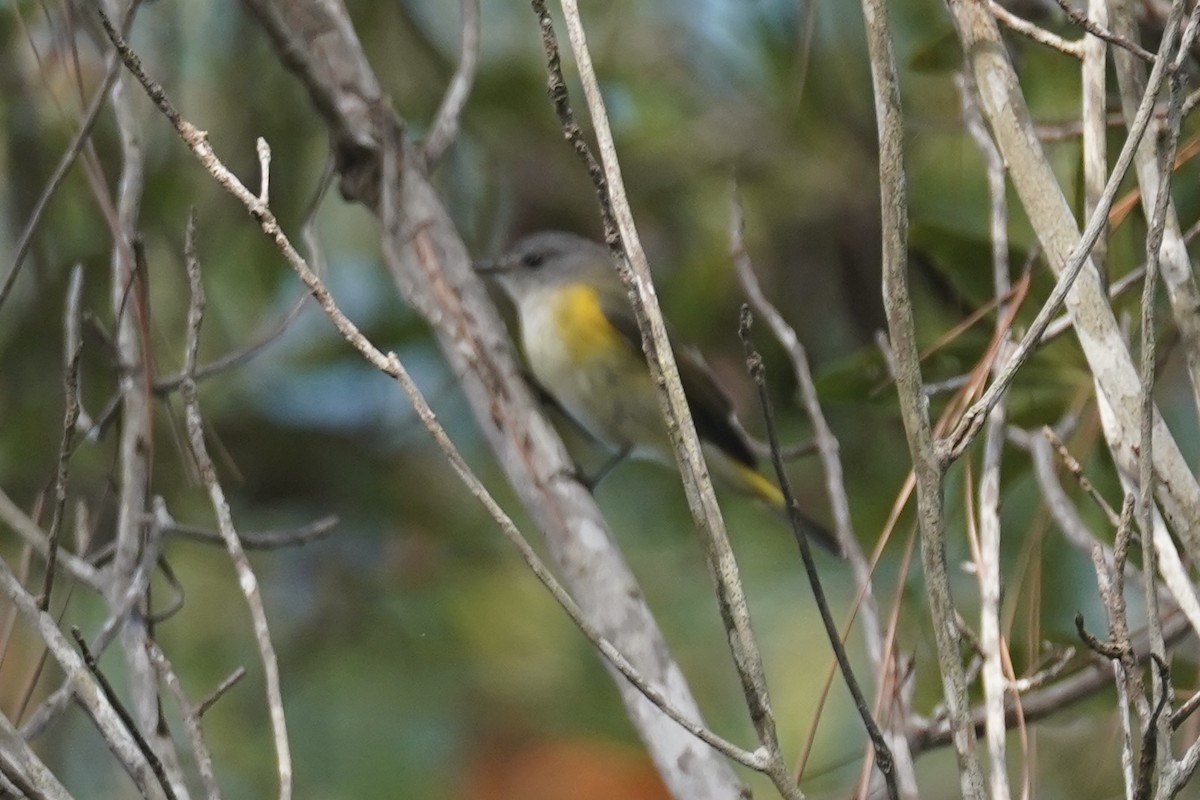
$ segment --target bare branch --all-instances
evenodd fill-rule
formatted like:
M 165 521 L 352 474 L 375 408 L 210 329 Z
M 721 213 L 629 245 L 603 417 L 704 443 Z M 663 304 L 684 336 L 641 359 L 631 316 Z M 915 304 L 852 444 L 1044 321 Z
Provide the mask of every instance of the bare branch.
M 1030 723 L 1047 718 L 1110 687 L 1113 682 L 1110 661 L 1104 657 L 1093 655 L 1084 666 L 1055 682 L 1027 693 L 1021 697 L 1021 711 L 1026 722 Z M 915 722 L 910 725 L 910 738 L 915 753 L 920 753 L 952 744 L 952 733 L 948 720 L 941 718 Z M 1164 623 L 1164 636 L 1169 643 L 1177 643 L 1187 637 L 1191 629 L 1186 619 L 1180 615 L 1167 618 Z M 1147 637 L 1144 632 L 1131 640 L 1135 663 L 1144 664 L 1149 658 Z M 986 713 L 981 707 L 971 710 L 972 724 L 977 731 L 982 731 Z M 1015 725 L 1017 720 L 1015 705 L 1010 702 L 1006 710 L 1006 720 L 1010 727 Z
M 0 489 L 0 520 L 23 540 L 29 546 L 42 557 L 48 559 L 50 551 L 49 537 L 41 530 L 39 526 Z M 56 557 L 58 565 L 74 578 L 89 588 L 99 593 L 104 591 L 106 584 L 100 572 L 88 562 L 69 552 L 59 549 Z
M 82 270 L 79 264 L 72 271 L 64 317 L 64 340 L 69 342 L 64 364 L 64 417 L 55 477 L 54 502 L 50 529 L 48 533 L 48 552 L 42 593 L 39 599 L 39 608 L 44 611 L 49 608 L 56 566 L 60 535 L 67 496 L 68 467 L 76 425 L 80 417 L 79 390 L 79 371 L 82 343 L 78 337 L 70 335 L 74 320 L 78 320 L 78 315 L 82 278 Z
M 1097 21 L 1091 19 L 1069 4 L 1068 0 L 1056 0 L 1059 6 L 1073 23 L 1081 27 L 1091 35 L 1125 50 L 1147 63 L 1154 62 L 1155 56 L 1130 39 L 1107 30 Z
M 0 291 L 0 309 L 11 293 L 27 256 L 37 229 L 53 196 L 89 140 L 110 91 L 120 71 L 120 61 L 114 54 L 108 60 L 103 81 L 95 90 L 82 117 L 79 128 L 61 157 L 37 200 L 13 250 L 13 259 Z M 128 6 L 122 18 L 121 29 L 127 32 L 132 22 L 138 3 L 133 1 Z
M 307 306 L 308 295 L 301 294 L 283 318 L 251 343 L 240 349 L 227 354 L 207 364 L 197 366 L 193 376 L 198 381 L 241 366 L 251 360 L 281 337 Z M 332 157 L 328 162 L 307 210 L 302 228 L 302 235 L 309 252 L 308 259 L 317 275 L 325 273 L 322 250 L 315 231 L 317 214 L 334 176 Z M 156 378 L 153 391 L 160 395 L 176 390 L 183 381 L 185 375 L 181 372 L 171 376 Z
M 904 130 L 895 57 L 889 28 L 887 4 L 881 0 L 862 0 L 862 8 L 866 26 L 872 74 L 879 147 L 883 254 L 883 291 L 900 405 L 915 474 L 922 560 L 947 711 L 954 736 L 961 791 L 968 800 L 982 800 L 985 794 L 982 772 L 975 746 L 975 732 L 970 723 L 965 676 L 959 655 L 959 635 L 954 623 L 956 615 L 948 581 L 942 504 L 943 462 L 938 456 L 923 390 L 912 309 L 907 280 L 907 239 L 908 217 L 903 152 Z
M 806 351 L 795 331 L 764 295 L 754 272 L 744 239 L 744 216 L 735 179 L 731 193 L 730 231 L 731 255 L 740 283 L 754 311 L 765 318 L 774 336 L 786 350 L 799 386 L 801 399 L 814 429 L 815 440 L 826 478 L 826 490 L 835 518 L 838 543 L 851 566 L 860 602 L 857 607 L 862 619 L 862 629 L 878 692 L 882 692 L 887 673 L 894 667 L 880 626 L 878 606 L 872 588 L 872 570 L 854 533 L 840 455 L 840 446 L 828 424 L 821 408 Z M 897 715 L 898 726 L 890 726 L 885 735 L 892 754 L 897 779 L 910 797 L 916 794 L 916 784 L 906 738 L 902 735 L 903 715 Z M 777 454 L 773 447 L 767 452 L 773 459 Z M 836 650 L 840 645 L 840 637 L 836 643 L 830 640 Z M 760 388 L 760 399 L 766 403 L 766 398 Z
M 1073 314 L 1076 334 L 1101 392 L 1114 406 L 1116 427 L 1108 433 L 1118 462 L 1129 468 L 1136 460 L 1133 421 L 1137 418 L 1138 376 L 1095 271 L 1077 263 L 1106 221 L 1093 215 L 1083 240 L 1055 177 L 1039 146 L 1014 72 L 991 15 L 965 0 L 950 0 L 950 7 L 969 61 L 981 88 L 982 107 L 1008 167 L 1008 172 L 1053 269 L 1069 279 L 1078 271 L 1083 275 L 1064 299 Z M 1155 470 L 1163 477 L 1158 486 L 1158 498 L 1171 525 L 1187 543 L 1188 554 L 1200 554 L 1200 487 L 1160 415 L 1155 414 Z M 1158 58 L 1137 120 L 1123 149 L 1108 188 L 1125 168 L 1151 114 L 1155 90 L 1167 72 L 1166 59 Z M 998 396 L 997 382 L 949 441 L 960 444 L 958 433 L 982 423 L 981 413 Z M 1167 25 L 1162 46 L 1169 50 L 1179 25 Z M 951 453 L 960 451 L 952 444 Z
M 170 662 L 159 646 L 151 640 L 147 643 L 150 659 L 160 678 L 174 697 L 180 711 L 206 795 L 209 800 L 219 800 L 221 793 L 213 767 L 212 758 L 205 742 L 200 721 L 201 714 L 198 708 L 192 705 L 186 696 L 179 678 Z
M 72 800 L 71 795 L 50 770 L 33 751 L 25 740 L 5 715 L 0 712 L 0 775 L 20 783 L 19 791 L 25 796 L 39 798 L 46 800 Z
M 748 368 L 756 385 L 767 431 L 768 439 L 772 446 L 772 461 L 780 487 L 784 495 L 792 526 L 812 592 L 838 665 L 874 749 L 874 762 L 884 780 L 889 798 L 896 800 L 900 797 L 895 770 L 895 763 L 890 747 L 873 715 L 851 666 L 839 632 L 829 607 L 799 510 L 784 464 L 778 442 L 773 407 L 766 390 L 765 370 L 761 356 L 754 348 L 750 336 L 752 316 L 749 306 L 743 306 L 739 326 L 739 334 L 745 350 Z
M 989 0 L 989 9 L 996 18 L 1007 27 L 1023 35 L 1036 42 L 1050 47 L 1075 58 L 1083 58 L 1086 45 L 1086 40 L 1069 41 L 1013 13 L 995 0 Z
M 983 658 L 982 677 L 987 715 L 986 740 L 989 757 L 989 788 L 992 799 L 1010 798 L 1006 742 L 1004 657 L 1006 648 L 1000 628 L 1001 580 L 1000 560 L 1001 536 L 1000 505 L 1000 473 L 1005 439 L 1006 401 L 1002 398 L 990 409 L 986 423 L 983 458 L 978 487 L 978 556 L 977 575 L 980 587 L 980 650 Z M 1000 344 L 991 365 L 993 376 L 1013 345 L 1004 299 L 1011 294 L 1008 248 L 1008 215 L 1003 160 L 986 128 L 975 100 L 977 90 L 969 73 L 963 73 L 957 80 L 965 126 L 982 156 L 986 167 L 989 196 L 994 296 L 998 309 L 994 339 Z
M 480 15 L 479 0 L 460 0 L 461 28 L 460 61 L 436 113 L 433 122 L 422 146 L 427 168 L 431 168 L 437 164 L 456 138 L 461 115 L 471 91 L 479 58 L 480 42 Z
M 696 524 L 716 589 L 719 608 L 752 722 L 767 758 L 764 771 L 785 798 L 798 797 L 798 790 L 781 755 L 760 652 L 751 628 L 749 612 L 735 559 L 703 457 L 656 296 L 647 259 L 642 248 L 625 192 L 621 170 L 576 0 L 561 0 L 568 33 L 598 145 L 603 176 L 598 173 L 596 162 L 580 138 L 573 139 L 593 178 L 610 247 L 619 255 L 618 272 L 628 292 L 642 338 L 642 344 L 658 394 L 692 516 Z M 533 0 L 533 7 L 539 19 L 550 72 L 551 91 L 568 137 L 572 139 L 565 84 L 562 80 L 553 28 L 543 0 Z
M 12 602 L 21 616 L 33 626 L 55 660 L 67 675 L 75 696 L 96 724 L 109 748 L 133 780 L 143 796 L 151 798 L 161 796 L 154 772 L 82 659 L 62 634 L 52 617 L 38 609 L 36 601 L 21 585 L 4 561 L 0 559 L 0 592 Z
M 266 680 L 266 692 L 276 754 L 280 800 L 289 800 L 292 793 L 292 765 L 281 691 L 278 664 L 257 579 L 242 547 L 234 526 L 229 506 L 207 451 L 195 380 L 193 376 L 196 365 L 199 331 L 203 318 L 205 299 L 199 263 L 195 248 L 195 216 L 193 211 L 188 220 L 185 249 L 185 261 L 189 282 L 190 297 L 185 355 L 185 377 L 181 387 L 185 405 L 185 418 L 191 450 L 217 519 L 218 528 L 224 541 L 249 610 Z M 261 145 L 259 150 L 264 188 L 268 181 L 269 152 Z M 110 37 L 116 34 L 104 19 Z M 121 48 L 121 44 L 114 37 L 114 44 Z
M 243 547 L 248 550 L 271 550 L 304 545 L 326 538 L 335 531 L 340 519 L 334 516 L 327 516 L 299 528 L 240 533 L 239 539 Z M 202 543 L 224 545 L 224 540 L 220 532 L 196 526 L 172 523 L 164 527 L 164 533 L 179 535 Z
M 1154 708 L 1144 734 L 1141 768 L 1134 797 L 1147 798 L 1152 773 L 1163 774 L 1172 759 L 1170 751 L 1170 713 L 1162 713 L 1168 706 L 1171 694 L 1165 663 L 1166 655 L 1158 598 L 1152 578 L 1158 572 L 1159 554 L 1154 528 L 1155 518 L 1155 485 L 1158 478 L 1154 469 L 1154 404 L 1153 391 L 1156 374 L 1157 333 L 1155 329 L 1155 305 L 1162 249 L 1169 210 L 1171 165 L 1175 157 L 1181 120 L 1182 95 L 1181 78 L 1174 71 L 1170 77 L 1170 97 L 1165 135 L 1166 141 L 1159 154 L 1159 167 L 1162 177 L 1158 183 L 1146 244 L 1146 272 L 1141 304 L 1141 428 L 1138 458 L 1138 523 L 1143 533 L 1143 567 L 1147 576 L 1144 594 L 1153 660 L 1163 674 L 1163 680 L 1150 682 Z M 1176 2 L 1171 17 L 1177 24 L 1183 10 L 1183 2 Z M 1176 56 L 1169 50 L 1165 50 L 1163 58 Z M 1200 360 L 1200 349 L 1194 354 Z
M 162 763 L 149 744 L 140 733 L 136 722 L 120 701 L 112 687 L 98 665 L 78 627 L 72 627 L 72 635 L 87 667 L 91 672 L 105 697 L 112 707 L 150 766 L 167 800 L 175 800 L 176 796 Z
M 139 563 L 119 599 L 108 604 L 108 616 L 95 635 L 91 637 L 91 648 L 97 656 L 101 655 L 118 634 L 143 598 L 161 551 L 162 538 L 160 532 L 165 510 L 161 498 L 155 498 L 154 503 L 155 514 L 147 520 L 147 540 Z M 22 726 L 21 733 L 26 739 L 33 739 L 40 735 L 67 706 L 73 696 L 73 685 L 69 676 L 61 686 L 49 695 Z
M 102 16 L 107 32 L 127 66 L 217 182 L 246 206 L 342 334 L 370 363 L 399 382 L 461 479 L 501 525 L 501 529 L 520 550 L 533 571 L 605 657 L 647 700 L 694 736 L 732 758 L 754 769 L 764 769 L 762 756 L 734 747 L 689 718 L 689 709 L 678 711 L 670 702 L 671 697 L 680 697 L 681 679 L 672 663 L 665 673 L 665 687 L 661 690 L 644 680 L 635 668 L 586 618 L 472 472 L 445 433 L 409 375 L 394 354 L 385 354 L 376 349 L 338 308 L 323 283 L 310 269 L 283 232 L 269 207 L 263 205 L 220 161 L 207 143 L 207 138 L 177 112 L 162 89 L 147 78 L 136 56 Z M 721 785 L 709 785 L 710 776 L 688 768 L 685 773 L 704 782 L 697 785 L 702 796 L 709 796 L 705 787 L 721 792 Z M 595 546 L 598 538 L 606 539 L 605 534 L 596 526 L 586 532 L 593 556 L 598 555 Z M 222 535 L 236 545 L 236 533 L 228 526 L 222 525 Z M 605 573 L 605 582 L 611 584 L 620 573 Z M 218 506 L 219 522 L 228 508 L 222 504 Z M 194 366 L 195 355 L 189 342 L 189 358 Z M 184 398 L 192 391 L 184 381 Z M 679 755 L 691 768 L 690 756 Z M 684 693 L 685 705 L 691 705 L 690 697 Z
M 245 677 L 246 671 L 244 667 L 239 666 L 228 676 L 206 697 L 200 702 L 195 705 L 195 714 L 197 718 L 201 717 L 234 686 Z
M 1081 90 L 1082 98 L 1080 116 L 1082 131 L 1084 200 L 1082 213 L 1086 219 L 1094 213 L 1102 198 L 1107 170 L 1107 45 L 1105 40 L 1094 36 L 1083 39 L 1083 63 L 1081 73 Z M 1105 287 L 1109 284 L 1107 259 L 1107 232 L 1102 230 L 1092 249 L 1091 256 Z M 1089 18 L 1102 28 L 1108 24 L 1108 0 L 1089 0 L 1088 7 Z
M 1136 151 L 1135 161 L 1141 205 L 1147 221 L 1161 220 L 1157 236 L 1161 243 L 1155 247 L 1154 262 L 1158 267 L 1170 304 L 1173 318 L 1183 343 L 1183 356 L 1188 369 L 1195 412 L 1200 412 L 1200 297 L 1175 204 L 1168 193 L 1162 210 L 1157 207 L 1163 184 L 1169 184 L 1175 161 L 1175 145 L 1170 145 L 1170 158 L 1163 157 L 1156 137 L 1145 137 Z M 1134 118 L 1139 97 L 1145 92 L 1147 80 L 1144 67 L 1124 52 L 1116 51 L 1113 58 L 1123 113 L 1127 120 Z M 1171 53 L 1172 69 L 1171 101 L 1159 129 L 1163 134 L 1177 139 L 1183 111 L 1175 94 L 1182 89 L 1174 85 L 1180 60 L 1187 56 L 1189 44 L 1181 39 L 1178 49 Z M 1136 37 L 1138 29 L 1131 3 L 1125 0 L 1112 3 L 1114 31 L 1130 38 Z M 1197 11 L 1194 6 L 1184 36 L 1195 36 Z

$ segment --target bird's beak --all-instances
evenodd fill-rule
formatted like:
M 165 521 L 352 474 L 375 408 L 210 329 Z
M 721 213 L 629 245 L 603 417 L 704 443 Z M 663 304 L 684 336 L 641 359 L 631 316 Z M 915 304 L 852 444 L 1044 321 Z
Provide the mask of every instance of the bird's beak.
M 484 259 L 475 261 L 473 267 L 476 272 L 486 276 L 499 274 L 507 270 L 507 265 L 503 259 L 497 258 L 493 259 Z

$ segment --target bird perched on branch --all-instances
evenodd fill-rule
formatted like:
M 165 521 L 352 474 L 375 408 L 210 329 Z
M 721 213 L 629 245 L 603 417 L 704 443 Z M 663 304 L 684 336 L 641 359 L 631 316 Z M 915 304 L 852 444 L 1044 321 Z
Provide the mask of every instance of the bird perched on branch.
M 627 455 L 676 464 L 653 381 L 642 349 L 640 333 L 625 290 L 616 273 L 608 249 L 594 241 L 568 233 L 549 231 L 523 237 L 498 259 L 476 264 L 477 270 L 494 279 L 515 305 L 524 355 L 535 379 L 548 396 L 587 433 L 616 452 L 613 460 L 602 470 L 601 475 Z M 698 352 L 671 341 L 686 398 L 710 472 L 731 489 L 757 498 L 780 513 L 786 513 L 784 497 L 777 485 L 757 471 L 757 458 L 727 396 Z M 808 536 L 831 552 L 841 554 L 835 539 L 825 528 L 802 515 Z

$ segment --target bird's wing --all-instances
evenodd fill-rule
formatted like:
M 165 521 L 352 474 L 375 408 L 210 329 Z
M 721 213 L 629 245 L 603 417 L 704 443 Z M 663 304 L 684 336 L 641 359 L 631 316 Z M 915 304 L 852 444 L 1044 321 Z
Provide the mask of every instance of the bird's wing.
M 699 437 L 715 445 L 736 461 L 753 468 L 757 459 L 735 417 L 731 400 L 718 384 L 710 368 L 695 349 L 680 345 L 668 328 L 668 333 L 677 364 L 683 388 Z M 625 339 L 632 349 L 644 359 L 641 335 L 635 318 L 623 295 L 602 298 L 601 305 L 605 316 L 616 331 Z

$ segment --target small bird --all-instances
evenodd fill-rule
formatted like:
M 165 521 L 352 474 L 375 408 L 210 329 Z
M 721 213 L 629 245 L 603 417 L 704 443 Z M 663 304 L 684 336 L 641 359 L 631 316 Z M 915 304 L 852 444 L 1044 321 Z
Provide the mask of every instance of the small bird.
M 546 231 L 521 238 L 498 260 L 477 263 L 476 270 L 494 279 L 515 304 L 523 351 L 532 376 L 551 399 L 588 434 L 617 453 L 601 474 L 626 456 L 648 458 L 674 466 L 673 452 L 645 356 L 637 323 L 607 248 L 591 240 L 566 232 Z M 756 456 L 727 396 L 698 352 L 678 345 L 671 339 L 684 391 L 710 472 L 731 489 L 757 498 L 783 515 L 786 510 L 783 495 L 777 485 L 758 472 Z M 834 537 L 819 524 L 802 516 L 808 536 L 834 554 L 841 554 Z

